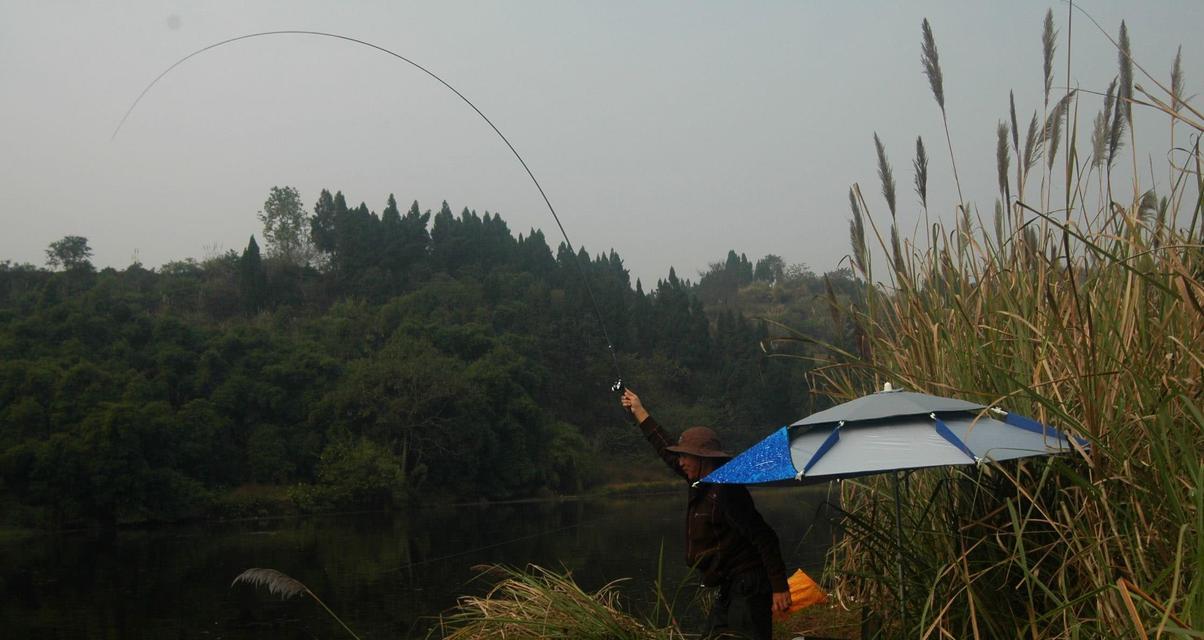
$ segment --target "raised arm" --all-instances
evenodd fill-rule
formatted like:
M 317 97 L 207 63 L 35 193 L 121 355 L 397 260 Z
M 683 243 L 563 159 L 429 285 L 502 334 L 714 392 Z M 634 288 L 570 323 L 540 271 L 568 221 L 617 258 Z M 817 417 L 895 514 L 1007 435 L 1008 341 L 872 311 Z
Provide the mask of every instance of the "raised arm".
M 653 447 L 655 452 L 673 472 L 683 478 L 688 479 L 685 473 L 678 464 L 678 454 L 667 450 L 672 441 L 666 433 L 656 422 L 642 404 L 638 396 L 629 389 L 626 389 L 621 397 L 621 405 L 630 411 L 647 439 Z

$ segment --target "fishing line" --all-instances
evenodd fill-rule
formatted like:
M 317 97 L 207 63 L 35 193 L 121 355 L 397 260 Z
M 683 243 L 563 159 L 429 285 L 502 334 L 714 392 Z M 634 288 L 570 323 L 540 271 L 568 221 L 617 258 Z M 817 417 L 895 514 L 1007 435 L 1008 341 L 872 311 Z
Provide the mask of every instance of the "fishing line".
M 337 39 L 369 47 L 403 61 L 431 77 L 456 95 L 483 119 L 502 140 L 520 163 L 536 187 L 555 221 L 575 264 L 582 283 L 587 293 L 607 345 L 617 377 L 612 390 L 621 391 L 623 387 L 621 371 L 616 352 L 604 322 L 599 306 L 584 269 L 559 217 L 544 190 L 528 165 L 508 139 L 481 110 L 458 90 L 432 71 L 412 60 L 393 51 L 366 41 L 347 36 L 325 32 L 305 30 L 276 30 L 243 35 L 211 44 L 184 56 L 166 69 L 147 85 L 126 112 L 114 130 L 110 140 L 113 141 L 138 104 L 163 77 L 188 60 L 212 49 L 243 40 L 260 37 L 280 35 L 310 35 Z

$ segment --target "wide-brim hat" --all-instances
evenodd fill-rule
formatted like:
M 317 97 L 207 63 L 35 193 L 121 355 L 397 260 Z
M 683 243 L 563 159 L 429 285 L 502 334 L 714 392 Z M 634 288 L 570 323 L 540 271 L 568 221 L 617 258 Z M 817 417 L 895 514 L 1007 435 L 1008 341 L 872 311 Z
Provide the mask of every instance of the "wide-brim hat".
M 679 438 L 677 445 L 666 447 L 666 450 L 677 453 L 681 453 L 710 458 L 732 458 L 732 455 L 723 451 L 718 436 L 712 429 L 705 427 L 691 427 L 683 432 Z

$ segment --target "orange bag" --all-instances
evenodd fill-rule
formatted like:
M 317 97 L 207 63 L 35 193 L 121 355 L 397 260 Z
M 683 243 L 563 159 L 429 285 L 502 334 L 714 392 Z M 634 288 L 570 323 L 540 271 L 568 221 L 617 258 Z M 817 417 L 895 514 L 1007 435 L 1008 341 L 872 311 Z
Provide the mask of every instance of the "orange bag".
M 791 605 L 787 611 L 779 613 L 775 611 L 774 616 L 780 619 L 813 605 L 825 602 L 827 599 L 826 595 L 816 582 L 800 569 L 788 578 L 788 584 L 791 597 Z

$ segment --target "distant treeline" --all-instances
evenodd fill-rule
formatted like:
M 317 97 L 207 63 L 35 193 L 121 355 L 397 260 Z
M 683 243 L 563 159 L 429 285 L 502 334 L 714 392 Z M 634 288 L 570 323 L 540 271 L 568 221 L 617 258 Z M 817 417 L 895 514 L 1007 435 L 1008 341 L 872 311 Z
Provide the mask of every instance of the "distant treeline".
M 551 249 L 539 230 L 515 237 L 500 216 L 466 210 L 456 217 L 445 202 L 435 215 L 414 203 L 404 215 L 391 195 L 381 215 L 324 190 L 309 214 L 294 189 L 273 187 L 262 212 L 264 251 L 253 236 L 244 251 L 165 264 L 161 268 L 93 269 L 87 239 L 70 235 L 47 249 L 49 269 L 0 262 L 0 508 L 6 525 L 54 527 L 204 517 L 236 488 L 251 485 L 289 486 L 289 499 L 300 509 L 379 508 L 423 498 L 498 499 L 578 491 L 603 481 L 624 461 L 646 452 L 609 390 L 615 374 L 594 302 L 619 357 L 627 382 L 673 425 L 713 423 L 736 445 L 748 444 L 772 428 L 800 416 L 809 401 L 803 361 L 766 357 L 760 343 L 771 335 L 765 319 L 783 321 L 831 343 L 846 344 L 845 330 L 827 310 L 831 297 L 847 298 L 857 285 L 845 270 L 821 277 L 770 255 L 754 263 L 733 251 L 692 283 L 671 272 L 647 291 L 632 281 L 618 254 Z

